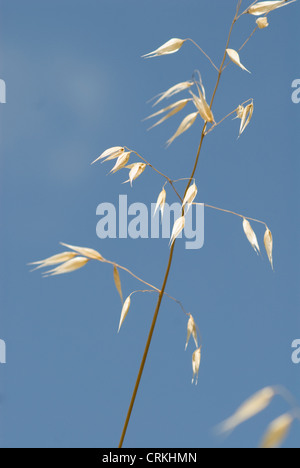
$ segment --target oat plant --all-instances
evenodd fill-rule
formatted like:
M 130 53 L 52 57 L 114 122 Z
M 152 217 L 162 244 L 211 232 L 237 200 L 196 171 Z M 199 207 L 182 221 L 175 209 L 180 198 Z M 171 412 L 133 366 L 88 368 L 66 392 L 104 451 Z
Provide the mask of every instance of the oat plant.
M 230 433 L 240 425 L 262 412 L 270 405 L 276 396 L 281 398 L 289 405 L 289 410 L 272 421 L 267 428 L 260 442 L 259 447 L 265 449 L 272 449 L 280 447 L 288 435 L 292 426 L 295 421 L 300 421 L 300 406 L 292 394 L 283 386 L 274 386 L 264 388 L 252 396 L 239 407 L 234 414 L 221 424 L 219 428 L 221 433 Z
M 162 124 L 168 119 L 180 112 L 186 113 L 177 130 L 167 141 L 168 147 L 184 133 L 200 125 L 201 135 L 197 152 L 194 156 L 186 154 L 191 166 L 190 174 L 184 174 L 180 180 L 174 180 L 170 174 L 165 174 L 142 154 L 123 145 L 114 146 L 106 150 L 92 163 L 107 162 L 112 163 L 111 174 L 121 170 L 129 172 L 125 182 L 133 186 L 146 170 L 151 170 L 163 180 L 161 191 L 158 195 L 156 209 L 163 217 L 166 200 L 173 194 L 180 202 L 182 206 L 181 216 L 174 223 L 169 246 L 169 257 L 162 286 L 153 285 L 124 266 L 106 258 L 94 249 L 66 244 L 62 244 L 67 250 L 34 264 L 36 269 L 49 268 L 43 275 L 48 276 L 64 274 L 80 269 L 91 261 L 98 261 L 104 266 L 112 268 L 114 281 L 122 302 L 122 308 L 118 330 L 119 332 L 134 302 L 134 295 L 139 294 L 153 293 L 158 295 L 153 318 L 149 333 L 119 444 L 119 448 L 122 447 L 139 387 L 161 305 L 164 297 L 173 301 L 181 308 L 187 319 L 187 333 L 186 350 L 192 336 L 195 347 L 192 357 L 193 382 L 197 383 L 201 359 L 202 341 L 196 318 L 185 310 L 181 302 L 167 293 L 166 288 L 174 257 L 176 242 L 185 225 L 185 216 L 192 205 L 197 203 L 197 188 L 196 173 L 205 139 L 213 132 L 217 132 L 219 127 L 226 119 L 234 117 L 240 121 L 236 136 L 240 138 L 250 123 L 254 115 L 254 100 L 247 95 L 244 102 L 238 103 L 219 121 L 215 120 L 213 108 L 222 76 L 229 66 L 239 67 L 241 75 L 248 72 L 245 47 L 253 36 L 263 29 L 268 27 L 270 13 L 295 1 L 256 1 L 242 9 L 242 0 L 238 0 L 225 44 L 222 59 L 219 66 L 193 38 L 173 38 L 143 57 L 147 59 L 182 52 L 189 45 L 198 49 L 204 60 L 208 60 L 216 73 L 215 83 L 204 83 L 200 72 L 194 72 L 191 79 L 174 85 L 156 97 L 153 107 L 167 103 L 164 107 L 151 114 L 147 119 L 159 118 L 151 128 Z M 273 239 L 271 231 L 265 222 L 228 209 L 200 203 L 207 208 L 241 218 L 241 227 L 252 248 L 260 256 L 261 250 L 253 226 L 259 223 L 265 227 L 264 244 L 268 259 L 273 269 Z M 255 414 L 255 405 L 262 408 L 271 399 L 274 393 L 273 389 L 264 390 L 263 401 L 251 402 L 225 424 L 232 430 L 236 425 L 249 417 L 249 412 Z M 129 274 L 142 284 L 143 288 L 132 292 L 124 300 L 120 272 Z M 248 20 L 249 33 L 241 44 L 231 44 L 232 33 L 236 24 L 241 18 Z M 292 416 L 287 416 L 273 424 L 266 438 L 275 438 L 280 434 L 285 433 L 291 421 Z M 185 189 L 182 193 L 178 188 L 178 183 L 185 180 Z M 170 104 L 166 101 L 172 98 L 176 99 L 179 94 L 184 97 Z

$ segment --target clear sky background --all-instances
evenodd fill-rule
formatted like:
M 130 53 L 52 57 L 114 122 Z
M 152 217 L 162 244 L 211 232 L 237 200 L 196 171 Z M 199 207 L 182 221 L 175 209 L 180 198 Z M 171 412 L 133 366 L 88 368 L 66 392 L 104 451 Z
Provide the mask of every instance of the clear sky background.
M 0 391 L 1 447 L 115 447 L 118 443 L 156 303 L 156 296 L 136 296 L 120 334 L 116 333 L 122 305 L 114 287 L 111 268 L 94 262 L 74 274 L 45 279 L 38 273 L 29 273 L 28 263 L 60 252 L 59 241 L 98 249 L 104 256 L 125 265 L 160 288 L 169 255 L 168 240 L 101 240 L 96 237 L 96 207 L 103 202 L 117 203 L 119 193 L 128 195 L 129 202 L 155 202 L 163 181 L 148 169 L 132 188 L 122 184 L 125 172 L 106 178 L 108 166 L 89 165 L 104 149 L 118 144 L 133 147 L 174 179 L 190 175 L 202 128 L 200 123 L 166 150 L 163 143 L 175 132 L 183 114 L 149 133 L 142 119 L 152 112 L 147 100 L 178 82 L 190 79 L 195 68 L 200 70 L 210 98 L 217 75 L 203 55 L 189 43 L 176 55 L 146 61 L 139 58 L 173 37 L 192 37 L 220 64 L 236 0 L 0 0 L 0 77 L 7 83 L 7 104 L 0 106 L 1 132 L 1 337 L 7 343 L 7 364 L 0 366 Z M 225 72 L 215 102 L 214 113 L 217 121 L 249 97 L 255 100 L 255 116 L 241 139 L 237 140 L 239 122 L 229 120 L 206 139 L 197 173 L 198 200 L 266 221 L 274 233 L 274 274 L 265 255 L 257 257 L 244 236 L 239 218 L 205 210 L 205 247 L 198 251 L 185 251 L 183 242 L 178 242 L 167 291 L 181 300 L 197 321 L 203 337 L 203 354 L 198 387 L 191 386 L 191 366 L 192 342 L 185 353 L 186 317 L 171 301 L 164 300 L 124 446 L 128 447 L 256 447 L 269 422 L 288 408 L 277 398 L 268 410 L 224 439 L 214 435 L 213 427 L 230 415 L 243 400 L 266 385 L 282 384 L 300 399 L 299 367 L 291 362 L 291 342 L 300 337 L 299 302 L 299 126 L 300 106 L 291 102 L 291 82 L 299 77 L 299 2 L 269 15 L 270 27 L 257 33 L 241 54 L 243 63 L 252 71 L 251 76 L 232 64 Z M 231 46 L 237 50 L 253 29 L 255 17 L 244 16 L 234 31 Z M 300 423 L 295 423 L 285 447 L 299 446 Z M 137 282 L 122 273 L 124 295 L 141 287 Z M 256 231 L 262 248 L 264 229 L 257 225 Z M 169 201 L 176 201 L 169 188 Z

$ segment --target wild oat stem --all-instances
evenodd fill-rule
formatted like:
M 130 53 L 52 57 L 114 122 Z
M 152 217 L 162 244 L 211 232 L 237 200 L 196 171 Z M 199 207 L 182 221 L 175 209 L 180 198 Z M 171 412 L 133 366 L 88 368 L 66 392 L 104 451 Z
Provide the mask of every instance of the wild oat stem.
M 168 263 L 163 282 L 154 314 L 146 345 L 139 370 L 133 393 L 131 399 L 125 422 L 122 432 L 119 444 L 119 448 L 122 448 L 125 437 L 135 401 L 144 369 L 148 354 L 161 304 L 166 286 L 169 276 L 173 259 L 176 242 L 176 239 L 172 244 L 169 256 Z M 217 91 L 219 86 L 224 64 L 226 59 L 226 51 L 228 48 L 234 26 L 237 20 L 241 5 L 241 0 L 239 0 L 237 6 L 235 15 L 231 25 L 222 61 L 218 73 L 218 77 L 212 97 L 210 105 L 211 109 L 214 102 Z M 193 169 L 184 193 L 185 196 L 192 182 L 197 168 L 207 126 L 206 122 L 203 127 L 203 128 L 199 145 Z

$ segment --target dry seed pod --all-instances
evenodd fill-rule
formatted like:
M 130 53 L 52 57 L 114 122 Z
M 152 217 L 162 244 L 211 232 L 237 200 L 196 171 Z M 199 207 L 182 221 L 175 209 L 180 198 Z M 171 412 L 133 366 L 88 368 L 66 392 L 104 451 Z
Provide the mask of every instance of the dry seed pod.
M 250 419 L 258 414 L 268 407 L 275 395 L 275 390 L 271 387 L 267 387 L 262 390 L 256 393 L 249 399 L 229 418 L 221 424 L 220 428 L 221 432 L 233 431 L 236 427 Z
M 237 115 L 238 116 L 234 118 L 238 118 L 242 119 L 244 111 L 244 107 L 243 105 L 239 105 L 239 106 L 236 111 Z
M 192 315 L 190 313 L 190 317 L 188 321 L 187 328 L 187 338 L 185 348 L 186 351 L 190 338 L 191 334 L 193 336 L 196 347 L 198 348 L 198 342 L 196 325 L 194 319 Z
M 153 114 L 146 118 L 146 120 L 157 116 L 169 110 L 172 110 L 169 113 L 151 127 L 148 129 L 150 130 L 159 125 L 182 110 L 187 104 L 190 100 L 191 99 L 185 99 L 174 103 L 167 107 Z
M 132 186 L 133 181 L 139 177 L 144 171 L 147 165 L 148 164 L 142 163 L 135 163 L 126 167 L 130 168 L 130 171 L 129 176 L 129 180 L 124 183 L 130 182 L 131 186 Z
M 29 265 L 38 265 L 34 270 L 58 264 L 63 263 L 77 256 L 77 253 L 73 252 L 64 252 L 50 257 L 46 259 L 40 261 L 29 263 Z
M 200 115 L 205 122 L 213 123 L 214 121 L 214 117 L 212 112 L 207 102 L 206 101 L 204 96 L 199 89 L 199 91 L 200 97 L 196 96 L 195 94 L 190 91 L 191 96 L 192 94 L 194 104 L 198 110 Z
M 166 192 L 164 188 L 163 188 L 158 197 L 155 209 L 154 214 L 155 215 L 158 209 L 159 208 L 160 208 L 162 217 L 163 217 L 165 205 L 166 199 Z
M 89 260 L 89 259 L 85 257 L 80 257 L 78 256 L 74 258 L 51 270 L 46 272 L 44 276 L 52 276 L 69 273 L 81 268 L 86 265 L 86 264 Z
M 119 333 L 121 327 L 129 311 L 131 303 L 131 296 L 129 296 L 125 301 L 122 309 L 121 314 L 119 325 L 118 332 Z
M 144 58 L 150 58 L 158 56 L 166 55 L 176 53 L 181 48 L 185 41 L 181 39 L 177 38 L 173 38 L 167 42 L 157 49 L 149 53 L 142 56 Z
M 181 82 L 170 88 L 166 91 L 160 95 L 159 99 L 155 102 L 153 106 L 155 106 L 165 99 L 168 99 L 173 96 L 193 86 L 193 82 L 187 81 L 185 82 Z
M 289 414 L 284 414 L 272 422 L 269 426 L 263 438 L 260 448 L 267 449 L 272 449 L 280 447 L 283 442 L 287 436 L 290 430 L 291 426 L 293 422 L 293 417 Z
M 167 145 L 168 146 L 170 146 L 174 141 L 177 138 L 182 134 L 191 128 L 191 127 L 195 122 L 198 115 L 198 112 L 187 115 L 181 123 L 175 134 L 168 140 Z
M 248 13 L 252 15 L 258 16 L 262 15 L 267 14 L 275 9 L 283 7 L 295 2 L 297 0 L 293 0 L 289 2 L 286 1 L 288 0 L 284 0 L 280 1 L 267 1 L 259 2 L 249 8 L 247 12 Z
M 104 159 L 110 157 L 116 158 L 117 157 L 124 151 L 124 148 L 119 146 L 117 146 L 108 149 L 101 154 L 98 158 L 91 163 L 92 164 L 102 159 Z
M 251 73 L 244 65 L 243 66 L 240 60 L 240 56 L 239 56 L 238 52 L 232 49 L 227 49 L 226 51 L 229 57 L 233 63 L 234 63 L 242 69 L 248 72 L 249 73 Z
M 267 229 L 264 236 L 264 243 L 267 254 L 272 267 L 272 269 L 274 269 L 273 260 L 273 237 L 271 232 L 267 227 Z
M 267 17 L 261 17 L 256 20 L 256 23 L 259 29 L 263 29 L 268 27 L 269 25 Z
M 111 173 L 115 173 L 125 167 L 129 161 L 131 152 L 126 152 L 124 153 L 123 153 L 119 156 L 115 165 L 111 171 L 109 172 Z
M 249 124 L 252 118 L 254 110 L 254 106 L 253 102 L 252 102 L 243 109 L 243 112 L 241 118 L 241 122 L 239 136 L 240 137 L 246 128 Z
M 188 210 L 189 208 L 193 202 L 197 195 L 197 191 L 198 192 L 196 184 L 194 182 L 194 184 L 190 186 L 184 198 L 182 206 L 184 208 L 185 205 L 187 205 Z
M 94 259 L 96 260 L 103 261 L 103 258 L 100 253 L 93 249 L 81 247 L 70 245 L 63 243 L 59 243 L 62 245 L 68 248 L 73 251 L 78 253 L 90 259 Z
M 170 244 L 172 246 L 175 240 L 180 234 L 184 228 L 185 226 L 185 217 L 183 216 L 179 218 L 178 218 L 174 224 L 171 237 Z
M 243 228 L 247 238 L 250 243 L 257 254 L 261 253 L 260 252 L 260 250 L 256 235 L 251 226 L 250 222 L 246 219 L 244 217 L 243 224 Z
M 119 272 L 116 266 L 114 267 L 114 271 L 113 273 L 115 285 L 118 292 L 120 296 L 122 304 L 123 302 L 123 298 L 121 282 Z
M 193 353 L 192 360 L 193 376 L 192 381 L 192 385 L 195 381 L 196 386 L 198 382 L 198 376 L 201 360 L 201 347 L 200 347 Z

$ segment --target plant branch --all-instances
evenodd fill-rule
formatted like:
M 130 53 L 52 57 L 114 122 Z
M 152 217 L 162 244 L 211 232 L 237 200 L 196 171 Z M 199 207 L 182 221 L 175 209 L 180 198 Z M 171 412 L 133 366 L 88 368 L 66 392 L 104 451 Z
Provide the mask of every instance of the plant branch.
M 205 136 L 209 134 L 211 132 L 217 127 L 221 124 L 228 118 L 235 113 L 236 113 L 238 108 L 237 108 L 228 114 L 217 123 L 216 123 L 206 132 Z M 245 101 L 240 105 L 244 106 L 247 103 L 254 100 L 251 98 L 246 101 Z
M 138 157 L 146 164 L 157 173 L 161 176 L 166 179 L 166 180 L 170 185 L 181 202 L 181 204 L 183 200 L 174 186 L 174 181 L 169 177 L 157 169 L 148 161 L 138 153 L 137 152 L 126 147 L 125 147 L 127 150 L 133 153 Z
M 161 304 L 166 286 L 169 276 L 173 259 L 176 242 L 176 239 L 171 247 L 168 263 L 163 282 L 154 314 L 145 349 L 132 396 L 122 433 L 119 445 L 119 448 L 122 448 L 124 440 L 137 394 L 144 368 L 148 354 Z M 226 56 L 226 50 L 230 42 L 231 37 L 234 25 L 237 20 L 241 5 L 241 0 L 239 0 L 237 6 L 235 15 L 229 31 L 228 37 L 223 58 L 218 72 L 218 76 L 217 80 L 211 101 L 210 107 L 212 107 L 219 85 Z M 194 166 L 194 167 L 186 188 L 185 195 L 189 188 L 194 177 L 198 164 L 200 155 L 204 140 L 207 123 L 205 123 L 203 128 Z
M 133 273 L 132 271 L 127 268 L 116 263 L 115 262 L 104 259 L 100 261 L 103 263 L 109 264 L 119 269 L 124 271 L 134 278 L 138 281 L 147 286 L 150 287 L 153 292 L 161 293 L 161 290 L 156 287 L 150 283 L 147 282 Z M 167 293 L 165 291 L 164 294 L 165 295 L 170 299 L 179 305 L 184 313 L 188 315 L 184 308 L 182 303 L 178 300 Z M 140 291 L 135 291 L 138 292 L 142 292 Z
M 201 205 L 205 207 L 213 209 L 221 212 L 228 213 L 241 218 L 244 219 L 262 224 L 267 228 L 268 227 L 266 223 L 263 221 L 248 217 L 235 212 L 217 207 L 203 203 L 193 203 L 193 205 Z
M 193 39 L 189 38 L 185 40 L 188 41 L 189 41 L 193 43 L 204 55 L 210 62 L 217 72 L 219 71 L 218 67 L 216 66 L 208 54 L 207 55 L 204 51 Z
M 254 35 L 257 30 L 258 30 L 258 26 L 256 26 L 252 32 L 243 44 L 238 50 L 239 53 L 246 45 Z M 223 71 L 233 62 L 229 61 L 228 62 L 225 66 L 224 65 Z
M 248 6 L 239 16 L 238 14 L 237 20 L 241 18 L 241 16 L 242 16 L 248 12 L 250 8 L 256 4 L 256 2 L 257 4 L 259 0 L 256 0 Z

